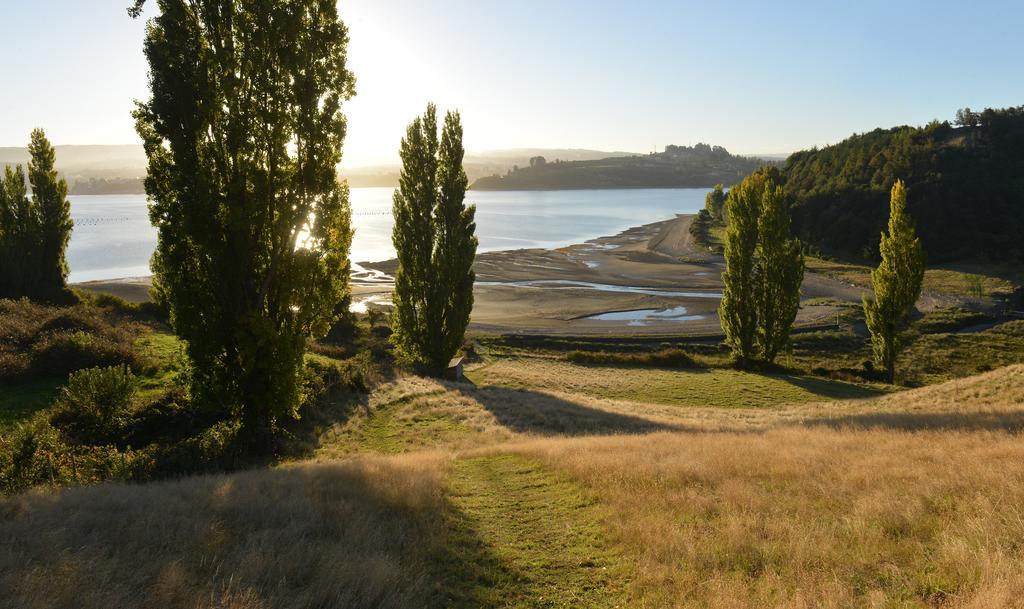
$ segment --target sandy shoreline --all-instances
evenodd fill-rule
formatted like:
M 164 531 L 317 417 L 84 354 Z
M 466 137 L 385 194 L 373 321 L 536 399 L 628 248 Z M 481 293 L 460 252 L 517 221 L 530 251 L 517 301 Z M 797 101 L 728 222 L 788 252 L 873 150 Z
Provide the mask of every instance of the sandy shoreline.
M 719 333 L 718 307 L 721 287 L 720 274 L 725 265 L 721 257 L 693 244 L 688 230 L 692 216 L 681 215 L 676 218 L 629 229 L 621 233 L 554 250 L 532 249 L 482 253 L 476 259 L 475 303 L 470 329 L 482 332 L 567 335 L 702 335 Z M 387 305 L 393 285 L 391 278 L 396 262 L 392 261 L 353 264 L 352 286 L 354 310 L 365 311 L 367 307 Z M 117 295 L 134 303 L 148 300 L 149 277 L 78 283 L 77 288 Z M 856 301 L 860 299 L 860 289 L 808 272 L 803 287 L 804 299 L 824 297 Z M 832 306 L 812 305 L 802 307 L 796 323 L 803 325 L 827 323 L 837 311 Z

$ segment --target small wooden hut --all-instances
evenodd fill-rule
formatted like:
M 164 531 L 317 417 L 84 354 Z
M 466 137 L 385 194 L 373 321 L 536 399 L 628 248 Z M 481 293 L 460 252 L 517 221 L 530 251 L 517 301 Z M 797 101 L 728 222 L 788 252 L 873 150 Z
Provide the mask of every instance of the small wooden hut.
M 464 365 L 464 357 L 454 357 L 449 363 L 444 375 L 447 380 L 456 381 L 460 381 L 463 379 Z

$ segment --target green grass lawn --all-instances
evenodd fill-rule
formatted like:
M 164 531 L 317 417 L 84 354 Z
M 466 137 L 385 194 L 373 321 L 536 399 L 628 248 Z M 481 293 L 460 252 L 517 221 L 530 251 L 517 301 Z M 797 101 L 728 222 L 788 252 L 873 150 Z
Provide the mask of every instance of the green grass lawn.
M 9 428 L 17 423 L 28 419 L 36 412 L 49 406 L 57 395 L 60 387 L 63 383 L 63 379 L 47 378 L 11 386 L 0 386 L 0 431 Z
M 184 342 L 170 332 L 160 331 L 154 331 L 141 336 L 135 343 L 136 348 L 152 362 L 152 368 L 139 376 L 139 387 L 142 397 L 147 397 L 159 394 L 170 386 L 178 375 L 183 371 L 186 365 Z
M 17 423 L 28 419 L 35 413 L 50 406 L 67 378 L 52 377 L 23 382 L 11 383 L 0 386 L 0 430 L 8 428 Z M 173 377 L 180 372 L 177 365 L 178 354 L 182 352 L 183 344 L 172 334 L 161 332 L 152 332 L 136 340 L 136 346 L 153 360 L 153 368 L 138 376 L 140 395 L 143 399 L 154 396 L 165 391 Z
M 540 461 L 514 455 L 493 456 L 459 459 L 453 463 L 447 489 L 449 505 L 447 559 L 443 561 L 445 606 L 457 608 L 621 607 L 631 578 L 625 561 L 605 540 L 596 503 L 580 485 L 544 466 Z
M 368 417 L 363 426 L 359 429 L 356 441 L 357 451 L 362 451 L 386 453 L 396 453 L 426 446 L 442 446 L 461 436 L 467 435 L 473 431 L 462 422 L 450 416 L 445 412 L 437 412 L 418 404 L 402 400 L 374 411 L 373 417 Z
M 752 373 L 726 369 L 695 369 L 675 370 L 572 365 L 567 362 L 524 359 L 500 360 L 488 366 L 470 372 L 466 375 L 477 384 L 578 393 L 595 397 L 684 406 L 734 408 L 763 408 L 803 402 L 871 397 L 884 393 L 880 388 L 810 376 Z

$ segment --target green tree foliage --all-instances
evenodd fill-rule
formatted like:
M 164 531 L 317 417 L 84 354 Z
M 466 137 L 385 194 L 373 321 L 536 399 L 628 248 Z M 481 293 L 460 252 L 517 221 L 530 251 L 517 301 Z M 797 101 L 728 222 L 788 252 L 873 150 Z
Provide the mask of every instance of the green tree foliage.
M 87 442 L 100 442 L 111 439 L 118 429 L 123 427 L 131 411 L 137 392 L 135 376 L 127 365 L 87 368 L 70 373 L 66 387 L 62 388 L 55 402 L 53 419 L 57 425 L 74 436 L 77 440 Z
M 882 233 L 880 243 L 881 263 L 872 273 L 874 298 L 863 297 L 867 325 L 871 335 L 872 348 L 876 364 L 884 368 L 890 382 L 894 381 L 896 360 L 900 345 L 899 334 L 908 315 L 912 310 L 920 294 L 924 275 L 925 256 L 923 247 L 915 232 L 913 221 L 906 209 L 907 191 L 903 181 L 897 180 L 891 191 L 888 234 Z
M 722 276 L 724 287 L 719 312 L 726 341 L 740 365 L 745 367 L 758 358 L 771 363 L 786 343 L 799 303 L 799 289 L 803 274 L 803 257 L 800 242 L 790 238 L 785 192 L 777 183 L 780 177 L 776 168 L 764 168 L 749 176 L 730 190 L 726 199 L 726 213 L 729 220 L 725 237 L 725 254 L 726 269 Z
M 705 208 L 715 222 L 724 222 L 726 194 L 722 184 L 716 184 L 713 189 L 706 194 L 705 204 Z
M 802 247 L 799 241 L 790 237 L 790 220 L 783 188 L 768 181 L 763 194 L 758 222 L 758 241 L 755 266 L 758 327 L 757 336 L 759 355 L 763 361 L 772 362 L 786 345 L 799 308 L 800 290 L 804 272 L 804 261 Z
M 538 162 L 540 157 L 534 157 L 528 167 L 515 167 L 504 176 L 494 175 L 480 178 L 473 183 L 473 190 L 512 190 L 622 188 L 703 187 L 720 182 L 730 182 L 759 168 L 764 162 L 758 159 L 733 155 L 721 147 L 699 143 L 692 147 L 668 145 L 663 152 L 640 156 L 615 157 L 595 160 L 557 162 Z
M 472 267 L 477 247 L 475 232 L 475 206 L 464 206 L 467 179 L 462 164 L 464 153 L 462 142 L 463 132 L 459 114 L 450 112 L 446 115 L 440 142 L 437 135 L 436 109 L 431 103 L 422 117 L 417 117 L 408 127 L 400 149 L 403 166 L 399 186 L 394 195 L 394 223 L 393 240 L 399 263 L 395 278 L 394 342 L 401 356 L 435 374 L 441 374 L 462 343 L 473 304 L 473 285 L 475 277 Z
M 34 299 L 51 300 L 59 299 L 65 292 L 68 268 L 65 259 L 65 252 L 73 226 L 65 181 L 59 177 L 54 167 L 55 157 L 54 149 L 40 128 L 31 133 L 28 181 L 33 192 L 28 196 L 25 173 L 21 166 L 6 168 L 0 193 L 0 297 L 12 298 L 27 297 Z
M 34 242 L 38 233 L 39 222 L 28 198 L 24 171 L 21 165 L 15 167 L 5 166 L 3 182 L 0 186 L 0 298 L 17 298 L 26 295 L 27 274 L 32 268 L 31 253 L 36 250 Z
M 726 268 L 722 275 L 723 284 L 723 295 L 719 310 L 722 327 L 727 343 L 740 364 L 744 366 L 754 359 L 757 327 L 757 301 L 755 295 L 756 280 L 754 258 L 757 248 L 757 233 L 760 204 L 768 179 L 764 172 L 759 171 L 752 174 L 730 190 L 726 202 L 726 210 L 729 220 L 725 236 L 724 253 Z
M 838 256 L 861 257 L 865 252 L 875 258 L 878 234 L 886 225 L 889 192 L 897 177 L 905 180 L 909 188 L 908 208 L 913 212 L 922 243 L 936 262 L 986 257 L 996 259 L 1024 257 L 1024 247 L 1019 237 L 1024 231 L 1024 106 L 1000 110 L 988 109 L 978 113 L 966 108 L 958 113 L 958 122 L 966 126 L 957 129 L 947 122 L 934 122 L 924 127 L 897 127 L 855 135 L 833 146 L 794 153 L 787 159 L 783 173 L 787 190 L 795 200 L 791 210 L 794 234 L 817 249 Z
M 701 209 L 694 217 L 690 224 L 689 231 L 691 235 L 698 244 L 705 246 L 709 245 L 710 237 L 710 230 L 712 223 L 711 215 L 707 209 Z
M 33 204 L 39 216 L 40 228 L 38 264 L 39 271 L 38 284 L 38 293 L 56 295 L 65 289 L 68 269 L 64 254 L 72 233 L 73 224 L 70 214 L 70 203 L 67 198 L 68 188 L 64 179 L 59 178 L 55 166 L 55 152 L 42 129 L 34 129 L 31 134 L 29 149 L 31 159 L 29 163 L 29 179 L 32 189 Z
M 955 117 L 955 124 L 959 126 L 970 127 L 976 127 L 980 121 L 980 115 L 977 113 L 972 111 L 969 107 L 966 107 L 961 109 L 957 110 Z
M 146 183 L 152 221 L 159 231 L 153 267 L 159 291 L 166 297 L 175 331 L 186 340 L 192 365 L 192 394 L 200 405 L 229 410 L 240 419 L 251 444 L 262 449 L 278 418 L 293 415 L 301 400 L 300 372 L 307 338 L 326 334 L 348 297 L 350 229 L 348 189 L 335 178 L 347 126 L 340 105 L 354 93 L 354 79 L 346 67 L 347 30 L 337 15 L 336 2 L 324 0 L 195 0 L 159 0 L 159 13 L 148 25 L 144 51 L 150 65 L 151 98 L 134 113 L 149 161 Z M 142 0 L 132 9 L 137 16 Z

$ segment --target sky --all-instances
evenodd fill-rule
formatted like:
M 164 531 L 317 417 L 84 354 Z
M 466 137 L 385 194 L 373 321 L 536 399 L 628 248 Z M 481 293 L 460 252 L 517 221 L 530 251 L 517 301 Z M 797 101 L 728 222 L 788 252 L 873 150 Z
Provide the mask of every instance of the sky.
M 357 79 L 357 95 L 343 107 L 349 121 L 344 164 L 352 166 L 394 163 L 405 125 L 431 101 L 462 112 L 466 148 L 471 151 L 517 148 L 584 148 L 648 152 L 672 144 L 712 143 L 741 154 L 777 154 L 836 142 L 858 131 L 951 118 L 958 107 L 1001 107 L 1024 104 L 1024 2 L 981 0 L 965 2 L 894 0 L 741 1 L 599 0 L 340 0 L 339 11 L 350 30 L 349 65 Z M 0 32 L 0 146 L 24 146 L 33 127 L 42 125 L 55 144 L 118 144 L 138 142 L 130 115 L 134 100 L 147 98 L 147 67 L 142 52 L 145 20 L 133 20 L 124 12 L 131 0 L 5 0 Z

